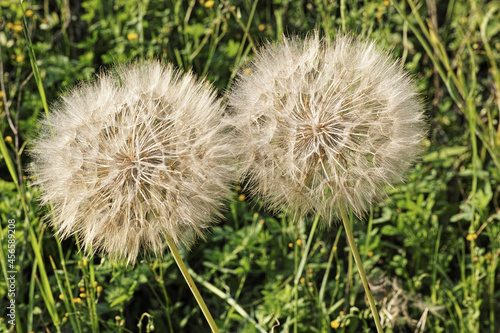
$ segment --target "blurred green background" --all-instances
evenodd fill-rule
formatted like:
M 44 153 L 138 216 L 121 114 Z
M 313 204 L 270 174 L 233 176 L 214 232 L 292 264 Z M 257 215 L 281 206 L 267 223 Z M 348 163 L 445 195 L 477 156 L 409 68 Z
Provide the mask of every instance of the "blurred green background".
M 374 207 L 362 222 L 353 216 L 356 240 L 387 332 L 500 332 L 499 305 L 500 203 L 500 70 L 500 2 L 467 0 L 305 1 L 131 1 L 0 1 L 1 86 L 0 99 L 0 213 L 2 221 L 0 255 L 0 331 L 37 332 L 206 332 L 210 330 L 168 251 L 163 258 L 144 258 L 133 268 L 98 255 L 91 258 L 81 251 L 75 238 L 59 242 L 50 227 L 40 219 L 49 212 L 38 204 L 39 188 L 30 185 L 29 161 L 25 148 L 34 137 L 42 114 L 65 92 L 82 80 L 89 80 L 113 65 L 137 59 L 163 59 L 210 80 L 222 95 L 264 42 L 279 40 L 283 34 L 305 34 L 316 28 L 328 39 L 344 32 L 377 40 L 378 44 L 390 49 L 414 78 L 426 106 L 429 125 L 428 148 L 405 184 L 389 190 L 390 199 Z M 239 186 L 234 189 L 234 199 L 227 203 L 226 219 L 212 229 L 205 242 L 200 241 L 189 251 L 182 251 L 203 296 L 222 332 L 292 332 L 297 319 L 297 332 L 373 332 L 375 327 L 340 224 L 322 225 L 312 240 L 306 266 L 298 287 L 298 311 L 294 310 L 293 278 L 309 237 L 312 217 L 294 224 L 286 214 L 273 215 Z M 8 219 L 16 220 L 16 330 L 8 322 Z

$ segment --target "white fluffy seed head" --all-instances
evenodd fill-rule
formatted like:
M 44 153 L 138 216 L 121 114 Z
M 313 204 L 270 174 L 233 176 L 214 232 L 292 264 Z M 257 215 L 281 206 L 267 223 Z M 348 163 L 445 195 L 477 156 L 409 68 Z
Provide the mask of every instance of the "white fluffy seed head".
M 384 198 L 386 185 L 392 186 L 402 181 L 406 172 L 421 151 L 426 126 L 422 107 L 413 84 L 398 62 L 391 59 L 391 55 L 378 49 L 373 42 L 341 36 L 331 42 L 320 39 L 317 32 L 304 39 L 296 38 L 287 39 L 276 45 L 269 44 L 260 51 L 249 68 L 242 72 L 228 95 L 228 99 L 234 124 L 238 131 L 240 151 L 244 152 L 242 159 L 250 190 L 261 196 L 270 209 L 284 208 L 299 215 L 318 212 L 331 221 L 341 209 L 351 209 L 358 215 L 362 215 L 371 203 Z
M 219 213 L 223 200 L 229 197 L 230 184 L 235 174 L 232 151 L 228 131 L 222 120 L 224 109 L 212 88 L 204 81 L 197 81 L 193 74 L 183 74 L 158 62 L 152 62 L 118 67 L 115 74 L 102 74 L 96 82 L 82 85 L 66 96 L 43 123 L 41 135 L 33 145 L 34 174 L 43 191 L 42 204 L 52 203 L 54 208 L 53 224 L 62 238 L 77 234 L 87 250 L 102 251 L 117 259 L 126 259 L 133 264 L 141 247 L 158 255 L 162 253 L 165 237 L 171 237 L 175 242 L 189 245 L 196 235 L 203 237 L 203 233 Z

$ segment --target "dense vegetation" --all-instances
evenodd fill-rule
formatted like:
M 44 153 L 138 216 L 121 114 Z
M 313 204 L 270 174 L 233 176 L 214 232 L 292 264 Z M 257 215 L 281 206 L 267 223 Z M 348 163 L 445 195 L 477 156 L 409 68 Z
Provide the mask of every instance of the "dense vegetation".
M 58 97 L 80 81 L 90 79 L 113 64 L 155 57 L 192 71 L 212 82 L 223 96 L 239 70 L 244 70 L 260 44 L 280 39 L 283 33 L 303 35 L 317 27 L 327 39 L 344 32 L 375 39 L 393 52 L 411 72 L 428 107 L 428 149 L 405 184 L 389 190 L 391 198 L 373 208 L 363 222 L 353 215 L 355 234 L 387 332 L 499 332 L 499 314 L 500 195 L 500 6 L 498 2 L 458 0 L 334 1 L 319 0 L 303 1 L 131 1 L 26 1 L 0 1 L 1 92 L 0 111 L 0 213 L 2 221 L 0 255 L 0 330 L 9 332 L 9 274 L 8 221 L 14 219 L 16 232 L 16 332 L 204 332 L 209 328 L 168 251 L 163 258 L 142 257 L 134 268 L 99 255 L 91 257 L 82 251 L 76 237 L 60 242 L 42 218 L 50 209 L 38 205 L 39 188 L 31 185 L 26 147 L 34 137 L 41 116 Z M 374 324 L 340 223 L 322 224 L 312 239 L 310 233 L 313 216 L 294 224 L 287 214 L 273 215 L 254 198 L 250 198 L 243 184 L 234 188 L 234 199 L 227 203 L 226 218 L 191 249 L 182 251 L 191 273 L 222 332 L 347 332 L 374 331 Z M 293 289 L 295 272 L 304 252 L 308 260 L 300 281 L 296 311 Z

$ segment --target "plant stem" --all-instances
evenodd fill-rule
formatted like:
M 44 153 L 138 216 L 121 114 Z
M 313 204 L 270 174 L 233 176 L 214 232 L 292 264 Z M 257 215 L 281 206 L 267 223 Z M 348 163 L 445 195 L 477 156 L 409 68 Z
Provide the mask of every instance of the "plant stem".
M 341 215 L 346 232 L 351 250 L 353 254 L 364 288 L 369 302 L 372 314 L 373 315 L 377 330 L 378 333 L 384 333 L 380 322 L 380 319 L 373 296 L 370 289 L 364 268 L 355 243 L 351 227 L 347 213 L 345 209 L 341 209 Z
M 235 309 L 243 318 L 247 320 L 254 325 L 255 329 L 261 333 L 266 333 L 266 330 L 255 321 L 237 302 L 234 298 L 231 297 L 215 286 L 204 280 L 199 276 L 190 268 L 187 269 L 193 277 L 201 284 L 211 292 L 225 301 Z
M 203 299 L 196 286 L 187 269 L 174 242 L 168 235 L 166 239 L 168 245 L 171 251 L 175 261 L 181 272 L 184 278 L 196 300 L 204 315 L 213 333 L 219 333 L 219 330 Z
M 293 288 L 294 294 L 294 324 L 293 333 L 298 333 L 298 283 L 299 279 L 294 279 L 294 290 Z M 298 272 L 298 251 L 299 251 L 298 247 L 297 242 L 295 242 L 294 247 L 294 267 L 296 272 Z
M 316 216 L 311 229 L 309 236 L 307 240 L 305 251 L 303 252 L 299 266 L 294 280 L 294 284 L 297 285 L 299 281 L 305 266 L 312 242 L 318 223 L 320 216 L 319 212 Z
M 298 319 L 298 285 L 305 266 L 315 232 L 319 221 L 320 215 L 321 214 L 317 213 L 312 226 L 306 245 L 305 249 L 302 255 L 300 263 L 297 270 L 298 254 L 298 247 L 296 242 L 295 245 L 295 262 L 296 274 L 294 280 L 294 288 L 295 304 L 294 311 L 295 309 L 295 314 L 294 333 L 298 332 L 297 331 Z
M 346 33 L 346 19 L 345 15 L 346 9 L 346 5 L 345 0 L 341 0 L 340 11 L 341 9 L 341 14 L 342 32 L 345 33 Z

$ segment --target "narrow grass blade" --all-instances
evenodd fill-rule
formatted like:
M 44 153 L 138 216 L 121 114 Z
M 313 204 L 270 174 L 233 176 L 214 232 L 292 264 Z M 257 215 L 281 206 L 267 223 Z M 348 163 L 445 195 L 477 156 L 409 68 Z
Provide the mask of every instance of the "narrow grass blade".
M 46 97 L 45 92 L 41 78 L 35 54 L 33 48 L 30 36 L 29 35 L 26 17 L 24 8 L 22 0 L 20 0 L 20 4 L 21 10 L 23 14 L 23 29 L 26 41 L 28 54 L 29 54 L 30 62 L 33 72 L 34 77 L 38 88 L 43 107 L 45 112 L 47 116 L 49 115 L 48 106 Z
M 53 256 L 49 256 L 50 261 L 52 266 L 58 287 L 61 295 L 63 296 L 62 299 L 69 317 L 73 332 L 81 332 L 81 329 L 77 323 L 72 312 L 75 310 L 73 310 L 70 305 L 70 301 L 72 304 L 71 290 L 65 292 L 64 288 L 58 275 L 55 263 L 52 257 Z
M 47 309 L 58 332 L 60 332 L 60 324 L 61 322 L 59 318 L 55 304 L 55 301 L 51 289 L 41 252 L 41 241 L 37 243 L 37 238 L 32 225 L 30 225 L 29 230 L 29 236 L 32 247 L 35 257 L 35 259 L 38 264 L 38 271 L 39 271 L 41 280 L 40 287 Z
M 214 294 L 226 301 L 230 305 L 240 314 L 243 318 L 252 323 L 257 330 L 262 333 L 266 333 L 266 330 L 255 321 L 236 301 L 225 293 L 216 287 L 203 279 L 192 270 L 193 269 L 188 268 L 187 270 L 194 279 Z

